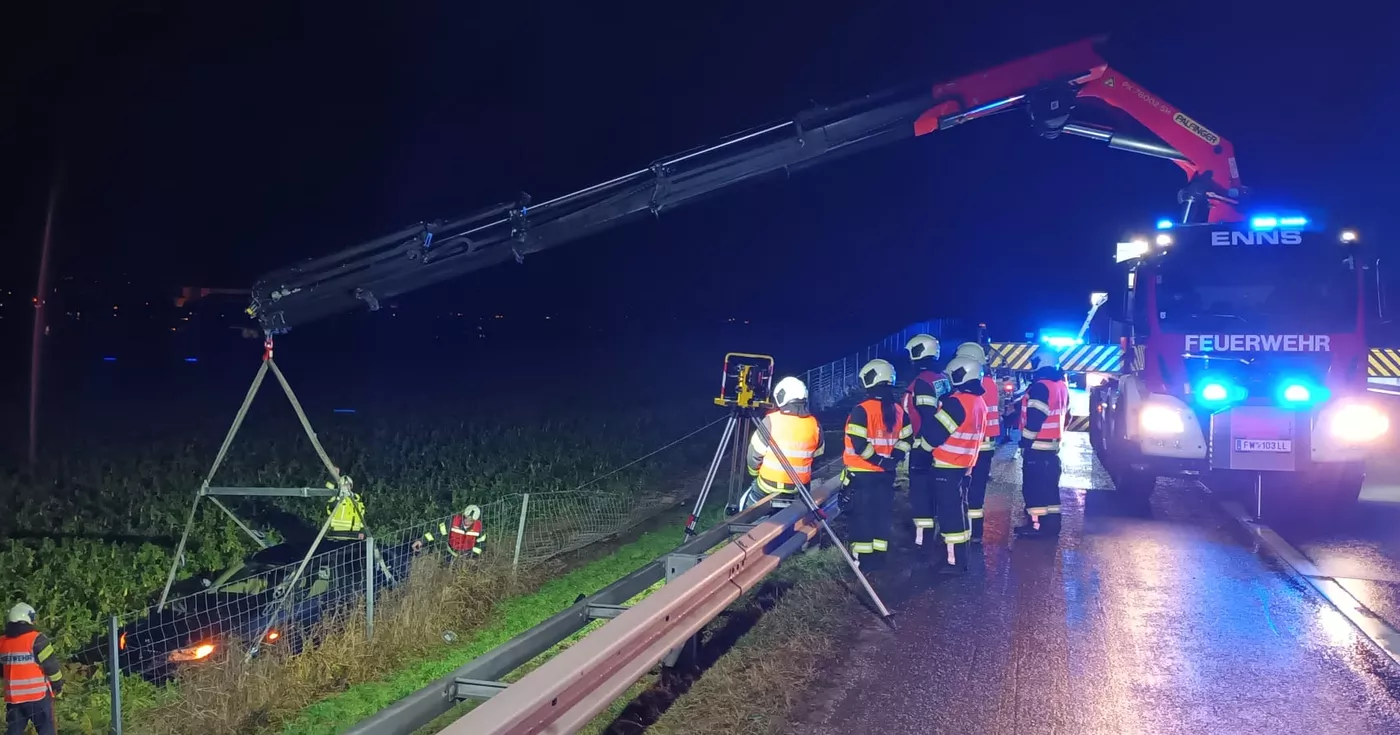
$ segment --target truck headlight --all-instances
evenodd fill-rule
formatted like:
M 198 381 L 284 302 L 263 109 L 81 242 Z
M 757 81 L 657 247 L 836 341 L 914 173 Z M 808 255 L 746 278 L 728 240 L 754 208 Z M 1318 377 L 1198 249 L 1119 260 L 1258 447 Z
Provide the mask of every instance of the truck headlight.
M 1347 402 L 1331 411 L 1328 418 L 1327 429 L 1334 438 L 1345 443 L 1359 444 L 1373 442 L 1386 434 L 1389 429 L 1389 420 L 1387 415 L 1370 404 L 1358 402 Z
M 1180 409 L 1173 406 L 1156 403 L 1149 403 L 1143 407 L 1139 417 L 1140 427 L 1145 434 L 1157 436 L 1182 434 L 1185 430 L 1185 426 Z

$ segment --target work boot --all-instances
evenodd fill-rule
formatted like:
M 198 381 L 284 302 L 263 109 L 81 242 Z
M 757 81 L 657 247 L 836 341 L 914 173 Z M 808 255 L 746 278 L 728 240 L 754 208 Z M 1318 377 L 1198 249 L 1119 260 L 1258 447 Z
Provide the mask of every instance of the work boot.
M 942 544 L 941 554 L 937 564 L 939 574 L 957 575 L 962 573 L 966 566 L 966 544 Z
M 1019 538 L 1041 538 L 1045 535 L 1043 529 L 1038 529 L 1028 523 L 1021 526 L 1017 526 L 1014 530 L 1014 535 Z
M 971 519 L 971 543 L 976 544 L 981 544 L 983 535 L 984 523 L 984 519 Z

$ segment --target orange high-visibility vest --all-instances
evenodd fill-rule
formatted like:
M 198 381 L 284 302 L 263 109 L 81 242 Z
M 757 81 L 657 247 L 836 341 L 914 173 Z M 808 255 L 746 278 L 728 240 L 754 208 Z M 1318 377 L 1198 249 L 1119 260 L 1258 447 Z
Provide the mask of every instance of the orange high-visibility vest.
M 995 443 L 988 441 L 1000 436 L 1000 400 L 997 382 L 992 376 L 983 376 L 982 383 L 984 391 L 982 397 L 987 410 L 983 449 L 993 449 Z
M 876 455 L 884 457 L 891 457 L 896 443 L 904 427 L 905 415 L 903 408 L 897 402 L 894 407 L 895 417 L 892 427 L 887 427 L 883 414 L 883 405 L 880 400 L 872 398 L 859 404 L 865 411 L 867 417 L 866 438 L 873 448 Z M 877 465 L 863 458 L 853 450 L 849 432 L 850 424 L 848 419 L 844 441 L 843 464 L 847 469 L 856 471 L 879 472 L 884 471 Z
M 0 636 L 0 667 L 3 671 L 4 685 L 4 701 L 9 704 L 18 704 L 38 701 L 43 699 L 51 692 L 49 682 L 34 654 L 33 647 L 39 631 L 31 631 L 14 637 Z
M 821 431 L 817 419 L 812 416 L 798 416 L 777 411 L 769 414 L 770 431 L 773 441 L 797 472 L 798 480 L 804 485 L 810 484 L 815 453 L 821 442 Z M 791 493 L 796 489 L 790 476 L 777 457 L 773 445 L 765 448 L 758 471 L 758 477 L 766 486 L 765 491 Z
M 976 463 L 986 424 L 986 405 L 982 398 L 968 393 L 952 393 L 942 400 L 955 399 L 963 406 L 965 417 L 944 443 L 933 449 L 935 467 L 969 469 Z
M 1058 451 L 1062 435 L 1063 420 L 1068 410 L 1068 388 L 1061 380 L 1041 379 L 1036 382 L 1046 384 L 1048 395 L 1048 401 L 1045 407 L 1046 419 L 1033 439 L 1031 450 Z M 1029 403 L 1029 390 L 1023 400 L 1023 418 Z M 1026 431 L 1024 422 L 1021 430 Z

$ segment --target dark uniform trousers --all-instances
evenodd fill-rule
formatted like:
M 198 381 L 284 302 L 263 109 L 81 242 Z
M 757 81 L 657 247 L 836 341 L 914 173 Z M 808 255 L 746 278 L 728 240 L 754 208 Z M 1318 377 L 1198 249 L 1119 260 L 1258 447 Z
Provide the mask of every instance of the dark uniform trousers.
M 982 538 L 984 526 L 983 522 L 986 491 L 995 454 L 995 450 L 985 450 L 980 452 L 969 481 L 967 497 L 968 516 L 971 526 L 971 538 L 976 539 Z
M 1061 528 L 1060 495 L 1061 462 L 1057 451 L 1036 450 L 1027 448 L 1023 450 L 1022 471 L 1023 492 L 1028 520 L 1034 522 L 1035 511 L 1044 511 L 1040 518 L 1041 533 L 1058 534 Z
M 37 701 L 21 703 L 6 703 L 6 735 L 24 735 L 28 724 L 32 723 L 38 735 L 56 735 L 56 720 L 54 714 L 54 697 L 50 695 Z
M 852 550 L 862 555 L 875 554 L 877 558 L 883 558 L 883 552 L 887 551 L 892 522 L 893 506 L 895 492 L 893 472 L 847 471 L 848 487 L 854 510 L 854 516 L 851 521 Z

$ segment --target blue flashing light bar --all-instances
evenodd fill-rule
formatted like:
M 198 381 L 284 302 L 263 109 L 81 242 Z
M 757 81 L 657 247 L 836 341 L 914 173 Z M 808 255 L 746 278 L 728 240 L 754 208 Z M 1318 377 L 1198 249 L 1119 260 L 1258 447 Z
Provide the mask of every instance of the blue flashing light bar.
M 1309 221 L 1306 217 L 1295 216 L 1293 217 L 1283 217 L 1279 219 L 1280 226 L 1287 227 L 1299 227 L 1306 226 Z
M 197 363 L 199 358 L 194 357 L 185 357 L 183 362 L 190 363 Z
M 1156 229 L 1161 230 L 1173 229 L 1174 223 L 1169 219 L 1162 218 L 1164 219 L 1159 219 L 1156 223 Z
M 106 356 L 101 359 L 105 362 L 113 362 L 117 361 L 117 358 L 112 356 Z
M 1082 344 L 1082 340 L 1070 336 L 1060 335 L 1045 335 L 1041 337 L 1041 341 L 1053 348 L 1063 349 L 1077 345 Z
M 1278 218 L 1274 216 L 1259 216 L 1251 218 L 1251 227 L 1254 229 L 1269 229 L 1277 227 L 1280 224 Z
M 1309 223 L 1308 218 L 1303 216 L 1287 216 L 1281 217 L 1273 215 L 1262 215 L 1251 218 L 1250 223 L 1251 228 L 1258 230 L 1272 229 L 1280 227 L 1293 228 L 1306 227 Z

